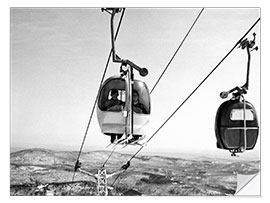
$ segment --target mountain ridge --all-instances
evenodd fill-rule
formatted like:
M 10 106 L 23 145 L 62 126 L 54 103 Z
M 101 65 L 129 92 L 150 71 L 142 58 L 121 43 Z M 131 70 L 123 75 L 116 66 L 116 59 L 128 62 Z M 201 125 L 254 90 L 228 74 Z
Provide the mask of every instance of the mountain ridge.
M 236 173 L 250 174 L 258 172 L 260 165 L 259 161 L 234 161 L 222 159 L 205 158 L 201 157 L 197 158 L 183 158 L 169 157 L 157 155 L 138 155 L 132 161 L 128 170 L 124 173 L 120 174 L 120 178 L 116 181 L 116 186 L 110 191 L 110 195 L 138 194 L 153 195 L 233 195 L 237 185 Z M 11 176 L 10 183 L 11 195 L 36 195 L 35 190 L 42 185 L 50 184 L 49 191 L 54 191 L 54 195 L 97 195 L 95 179 L 83 174 L 76 172 L 75 177 L 76 183 L 72 183 L 71 180 L 74 173 L 74 166 L 78 155 L 78 151 L 58 151 L 41 148 L 32 148 L 10 153 Z M 110 151 L 97 150 L 95 151 L 82 152 L 80 159 L 82 169 L 96 175 L 99 168 L 103 166 L 104 162 L 110 154 Z M 126 153 L 114 152 L 105 166 L 108 174 L 116 172 L 129 160 L 132 155 L 131 153 Z M 114 178 L 108 180 L 108 184 L 111 185 Z M 74 187 L 78 189 L 66 192 Z M 87 190 L 92 191 L 87 193 Z

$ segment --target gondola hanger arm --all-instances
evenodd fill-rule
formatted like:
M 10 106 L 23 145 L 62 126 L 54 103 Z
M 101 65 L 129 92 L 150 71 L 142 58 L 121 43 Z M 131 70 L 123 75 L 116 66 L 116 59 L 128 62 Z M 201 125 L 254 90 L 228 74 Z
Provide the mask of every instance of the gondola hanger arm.
M 116 13 L 121 12 L 122 9 L 120 8 L 103 8 L 100 10 L 108 12 L 111 16 L 110 24 L 111 28 L 111 35 L 112 53 L 112 61 L 116 63 L 120 63 L 123 65 L 128 65 L 132 68 L 133 68 L 138 71 L 140 75 L 144 77 L 144 76 L 148 75 L 148 71 L 146 68 L 142 68 L 134 63 L 128 59 L 123 59 L 119 56 L 116 53 L 115 43 L 114 24 L 114 17 Z
M 245 94 L 246 94 L 249 87 L 249 80 L 250 64 L 251 56 L 250 52 L 254 50 L 258 51 L 258 46 L 255 46 L 256 33 L 253 33 L 253 38 L 252 40 L 248 40 L 247 38 L 242 39 L 237 43 L 239 44 L 238 48 L 245 49 L 247 50 L 248 59 L 247 62 L 247 70 L 246 81 L 244 85 L 240 87 L 238 86 L 235 87 L 228 91 L 224 91 L 220 93 L 220 97 L 223 99 L 226 99 L 231 92 L 235 97 Z
M 247 51 L 248 58 L 247 65 L 247 70 L 246 83 L 240 88 L 246 89 L 244 90 L 248 90 L 249 86 L 249 80 L 250 64 L 251 56 L 250 52 L 254 50 L 258 51 L 258 46 L 255 46 L 256 33 L 253 33 L 253 38 L 252 40 L 248 40 L 247 38 L 241 41 L 239 45 L 239 48 L 246 49 Z

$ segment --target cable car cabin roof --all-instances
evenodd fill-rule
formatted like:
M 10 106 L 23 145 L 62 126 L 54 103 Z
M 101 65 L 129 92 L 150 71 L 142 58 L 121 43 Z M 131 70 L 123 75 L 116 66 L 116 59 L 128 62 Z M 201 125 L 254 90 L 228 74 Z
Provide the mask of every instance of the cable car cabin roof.
M 103 111 L 106 111 L 105 102 L 109 99 L 110 93 L 112 89 L 116 89 L 122 91 L 124 91 L 124 96 L 127 91 L 126 83 L 125 79 L 120 76 L 113 76 L 109 78 L 103 83 L 103 84 L 99 94 L 98 103 L 98 108 Z M 134 80 L 134 90 L 138 92 L 139 96 L 139 101 L 144 105 L 146 110 L 146 114 L 150 114 L 151 105 L 150 102 L 150 94 L 147 85 L 142 81 L 138 80 Z

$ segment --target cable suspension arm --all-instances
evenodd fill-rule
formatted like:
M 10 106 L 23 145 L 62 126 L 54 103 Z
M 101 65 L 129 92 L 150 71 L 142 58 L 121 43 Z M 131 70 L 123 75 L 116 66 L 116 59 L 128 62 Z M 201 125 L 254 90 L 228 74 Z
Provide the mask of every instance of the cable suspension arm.
M 195 20 L 188 31 L 180 44 L 170 60 L 162 73 L 155 84 L 150 92 L 150 94 L 152 93 L 159 82 L 166 71 L 176 55 L 186 39 L 193 28 L 197 21 L 201 15 L 204 9 L 203 7 Z

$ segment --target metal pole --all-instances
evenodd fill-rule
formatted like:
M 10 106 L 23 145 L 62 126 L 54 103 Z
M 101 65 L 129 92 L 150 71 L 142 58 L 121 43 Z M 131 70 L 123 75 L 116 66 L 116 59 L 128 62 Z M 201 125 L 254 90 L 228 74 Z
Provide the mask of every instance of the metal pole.
M 115 13 L 116 13 L 114 9 L 112 10 L 111 19 L 111 39 L 112 47 L 113 59 L 114 61 L 115 55 L 115 51 L 114 36 L 114 19 Z
M 250 53 L 250 48 L 248 44 L 247 46 L 247 50 L 248 58 L 247 65 L 247 69 L 246 84 L 243 86 L 245 86 L 248 91 L 249 83 L 249 79 L 250 65 L 250 58 L 251 60 Z
M 243 116 L 244 120 L 244 148 L 240 151 L 244 152 L 246 150 L 247 146 L 247 133 L 246 118 L 246 102 L 244 97 L 242 94 L 244 109 L 243 107 L 244 112 Z
M 115 43 L 114 28 L 114 17 L 118 10 L 116 9 L 112 9 L 111 20 L 111 35 L 112 51 L 112 56 L 113 62 L 115 62 L 122 63 L 122 59 L 117 56 L 115 50 Z
M 128 83 L 128 116 L 127 129 L 129 129 L 129 132 L 127 134 L 129 133 L 129 136 L 126 137 L 134 136 L 133 135 L 133 85 L 134 81 L 133 68 L 129 65 L 127 63 L 128 71 L 127 77 Z
M 133 105 L 133 96 L 134 80 L 133 67 L 130 66 L 130 84 L 131 82 L 130 88 L 131 92 L 130 90 L 130 98 L 131 106 L 130 104 L 131 116 L 131 130 L 130 135 L 133 136 L 134 126 L 134 120 Z

